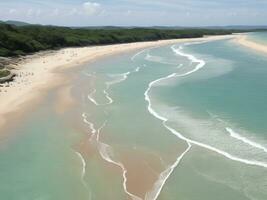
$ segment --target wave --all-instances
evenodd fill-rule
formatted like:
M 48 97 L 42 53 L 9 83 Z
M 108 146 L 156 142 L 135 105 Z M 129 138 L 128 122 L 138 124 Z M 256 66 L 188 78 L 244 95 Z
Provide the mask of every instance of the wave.
M 84 113 L 82 114 L 83 120 L 83 122 L 88 125 L 91 131 L 92 135 L 90 138 L 91 141 L 92 139 L 95 135 L 96 135 L 97 131 L 94 126 L 95 125 L 87 120 L 87 116 L 86 113 Z
M 89 193 L 90 191 L 89 195 L 89 199 L 91 200 L 92 198 L 92 194 L 90 190 L 89 189 L 88 185 L 85 180 L 86 168 L 86 162 L 81 153 L 77 151 L 75 151 L 76 154 L 81 161 L 82 165 L 81 180 L 82 183 L 85 188 Z
M 183 65 L 184 64 L 179 64 L 177 67 L 178 69 L 182 67 Z
M 106 99 L 108 99 L 108 102 L 105 104 L 101 104 L 104 105 L 108 105 L 113 103 L 114 102 L 113 99 L 112 99 L 107 91 L 108 90 L 109 90 L 112 85 L 120 83 L 126 80 L 131 73 L 129 70 L 129 72 L 123 73 L 122 74 L 110 75 L 108 76 L 112 77 L 117 76 L 122 78 L 115 79 L 114 81 L 106 82 L 105 85 L 106 83 L 106 88 L 103 92 L 105 95 Z
M 76 152 L 75 152 L 78 156 L 80 159 L 82 163 L 82 170 L 81 177 L 84 182 L 84 180 L 86 169 L 86 164 L 85 160 L 81 154 L 82 153 Z
M 194 144 L 199 146 L 210 150 L 220 154 L 232 160 L 241 162 L 241 163 L 258 166 L 262 167 L 267 168 L 267 164 L 263 162 L 253 160 L 243 159 L 232 155 L 226 152 L 206 144 L 199 142 L 193 140 L 186 137 L 179 133 L 174 129 L 169 126 L 165 125 L 168 121 L 168 119 L 162 116 L 158 113 L 152 108 L 152 104 L 149 95 L 149 93 L 153 86 L 155 86 L 155 83 L 157 83 L 163 80 L 179 76 L 185 76 L 193 73 L 197 71 L 202 68 L 205 64 L 205 61 L 200 60 L 196 58 L 192 55 L 184 54 L 186 53 L 181 52 L 180 47 L 179 50 L 175 49 L 173 45 L 171 48 L 180 55 L 182 55 L 192 60 L 192 62 L 198 62 L 199 64 L 192 70 L 183 74 L 179 75 L 171 74 L 165 77 L 161 78 L 160 78 L 149 83 L 149 87 L 147 89 L 144 94 L 145 95 L 145 99 L 148 103 L 148 111 L 154 116 L 162 121 L 163 121 L 164 126 L 175 135 L 181 139 L 189 143 Z
M 191 60 L 192 63 L 198 63 L 195 68 L 187 72 L 182 74 L 174 73 L 171 74 L 167 76 L 156 80 L 151 82 L 149 85 L 150 88 L 149 89 L 156 83 L 158 83 L 164 80 L 166 80 L 172 78 L 179 77 L 183 77 L 191 74 L 198 71 L 199 70 L 205 66 L 206 62 L 203 60 L 198 59 L 194 56 L 189 54 L 186 54 L 181 51 L 182 48 L 180 46 L 179 49 L 176 49 L 175 46 L 174 44 L 171 48 L 175 53 L 181 56 L 182 56 L 186 57 Z M 183 64 L 181 64 L 177 67 L 179 68 L 183 66 Z
M 165 61 L 164 60 L 162 57 L 157 56 L 153 56 L 148 53 L 147 53 L 145 57 L 145 60 L 152 62 L 153 62 L 169 65 L 176 65 L 176 63 L 173 63 Z
M 95 89 L 90 93 L 89 93 L 87 97 L 88 97 L 89 100 L 93 103 L 98 106 L 100 105 L 93 97 L 93 95 L 96 93 L 96 89 Z
M 97 131 L 96 141 L 99 142 L 100 133 L 102 129 L 106 126 L 107 122 L 107 120 L 105 121 L 104 122 L 101 127 L 100 125 L 100 129 L 99 127 Z
M 123 175 L 123 188 L 126 194 L 130 196 L 133 200 L 142 200 L 141 198 L 129 192 L 127 188 L 127 171 L 123 164 L 120 162 L 115 161 L 115 160 L 111 158 L 115 156 L 114 155 L 112 147 L 109 145 L 100 141 L 100 134 L 102 129 L 106 126 L 107 122 L 107 119 L 97 130 L 94 128 L 94 124 L 88 121 L 87 119 L 87 115 L 84 113 L 82 114 L 84 123 L 87 123 L 85 124 L 89 125 L 90 129 L 93 134 L 90 138 L 91 141 L 94 138 L 95 138 L 95 142 L 97 143 L 97 147 L 99 152 L 101 156 L 104 160 L 117 166 L 120 168 L 121 168 Z M 83 168 L 82 175 L 84 178 L 85 170 L 85 165 L 83 164 Z M 78 155 L 82 157 L 80 153 L 77 153 Z M 85 163 L 84 159 L 83 158 L 83 162 L 84 164 Z M 95 136 L 97 137 L 93 137 L 94 136 Z
M 108 91 L 107 93 L 105 89 L 103 92 L 104 93 L 106 98 L 108 99 L 108 103 L 102 105 L 108 105 L 113 103 L 113 99 L 110 97 Z
M 144 94 L 145 99 L 148 103 L 147 109 L 154 117 L 162 121 L 162 123 L 166 129 L 183 141 L 187 142 L 188 146 L 186 150 L 181 156 L 177 158 L 176 162 L 164 171 L 161 174 L 159 180 L 155 183 L 153 191 L 147 194 L 147 198 L 156 199 L 160 193 L 166 181 L 173 171 L 177 166 L 182 158 L 190 149 L 192 145 L 196 145 L 206 149 L 210 150 L 219 154 L 231 160 L 240 162 L 246 164 L 261 167 L 267 168 L 267 164 L 263 162 L 253 160 L 249 160 L 241 158 L 234 156 L 229 153 L 222 150 L 216 148 L 210 145 L 199 142 L 188 138 L 184 136 L 173 128 L 167 125 L 168 119 L 161 115 L 153 109 L 151 100 L 149 94 L 152 88 L 155 84 L 160 82 L 164 80 L 176 77 L 180 77 L 187 76 L 199 70 L 205 66 L 205 61 L 198 59 L 193 55 L 187 54 L 181 51 L 182 47 L 181 45 L 178 49 L 175 48 L 175 44 L 171 48 L 178 55 L 186 57 L 194 63 L 198 63 L 194 69 L 183 74 L 173 73 L 164 77 L 160 78 L 149 83 L 148 87 Z
M 145 52 L 150 50 L 154 48 L 146 48 L 148 49 L 144 49 L 136 53 L 136 54 L 131 57 L 131 60 L 134 61 L 136 57 L 140 55 Z
M 142 68 L 148 67 L 146 66 L 148 65 L 144 64 L 140 67 L 136 67 L 136 69 L 132 72 L 139 72 L 141 69 Z
M 128 76 L 131 72 L 129 70 L 128 72 L 120 74 L 110 74 L 107 76 L 112 77 L 118 77 L 120 78 L 113 80 L 115 81 L 106 82 L 105 84 L 107 85 L 107 89 L 109 89 L 110 86 L 121 82 L 126 80 L 128 77 Z
M 192 70 L 180 75 L 178 75 L 176 76 L 183 77 L 181 76 L 186 76 L 195 72 L 199 70 L 205 66 L 206 62 L 204 60 L 198 59 L 193 55 L 184 53 L 181 51 L 182 47 L 181 45 L 177 50 L 175 47 L 175 46 L 174 44 L 171 48 L 176 54 L 187 58 L 193 63 L 198 63 L 196 67 Z M 192 44 L 194 44 L 193 42 Z
M 135 72 L 139 72 L 140 71 L 140 67 L 137 67 L 135 70 Z
M 180 47 L 183 48 L 183 46 L 187 46 L 194 45 L 204 44 L 209 42 L 211 41 L 198 41 L 194 42 L 189 42 L 182 44 L 184 45 Z
M 99 151 L 102 158 L 108 162 L 113 164 L 121 168 L 121 169 L 123 173 L 123 187 L 126 194 L 130 196 L 133 200 L 141 200 L 143 199 L 129 192 L 127 188 L 127 171 L 123 164 L 120 162 L 114 161 L 111 157 L 115 156 L 114 155 L 112 148 L 108 145 L 104 143 L 100 142 L 98 144 Z
M 206 112 L 214 119 L 221 123 L 225 130 L 229 133 L 231 137 L 237 140 L 254 148 L 264 151 L 266 154 L 267 152 L 267 148 L 263 146 L 263 145 L 251 140 L 244 136 L 240 134 L 236 131 L 229 127 L 229 124 L 217 116 L 212 113 L 208 111 Z
M 175 163 L 174 163 L 160 174 L 158 179 L 155 183 L 153 187 L 152 191 L 148 192 L 145 197 L 145 200 L 156 200 L 160 194 L 162 190 L 163 187 L 170 176 L 173 172 L 174 170 L 179 164 L 188 151 L 191 149 L 191 144 L 187 142 L 188 146 L 184 152 L 176 159 Z
M 236 132 L 232 129 L 228 127 L 225 128 L 226 130 L 230 135 L 232 137 L 245 143 L 251 146 L 262 150 L 266 153 L 267 153 L 267 148 L 263 146 L 262 145 L 250 140 L 247 138 L 243 136 L 242 136 Z
M 195 141 L 191 139 L 185 137 L 174 129 L 169 126 L 165 125 L 166 128 L 178 137 L 183 140 L 196 145 L 207 149 L 217 153 L 231 160 L 250 165 L 267 168 L 267 164 L 263 162 L 252 160 L 245 159 L 234 156 L 229 153 L 211 146 L 200 142 Z
M 97 93 L 96 92 L 96 89 L 94 89 L 93 92 L 92 92 L 87 96 L 89 100 L 95 104 L 96 106 L 100 106 L 112 104 L 113 103 L 113 99 L 109 96 L 109 93 L 105 90 L 104 89 L 103 93 L 108 101 L 107 103 L 99 103 L 93 98 L 93 94 Z
M 117 74 L 110 74 L 107 76 L 112 77 L 120 77 L 112 81 L 105 82 L 106 87 L 103 91 L 103 93 L 108 101 L 107 103 L 100 103 L 95 100 L 94 95 L 97 92 L 95 88 L 90 94 L 89 92 L 88 96 L 87 96 L 89 100 L 97 106 L 102 106 L 112 104 L 114 102 L 107 91 L 109 90 L 112 85 L 117 84 L 126 80 L 131 72 L 125 72 L 127 73 Z
M 196 67 L 196 68 L 191 71 L 181 75 L 176 74 L 178 73 L 173 73 L 169 75 L 150 82 L 148 87 L 144 94 L 145 98 L 145 99 L 148 103 L 148 110 L 151 114 L 157 118 L 162 121 L 163 124 L 166 128 L 166 124 L 165 123 L 169 120 L 159 114 L 152 108 L 152 104 L 150 98 L 149 93 L 152 88 L 155 84 L 167 79 L 169 79 L 178 76 L 185 76 L 190 74 L 196 71 L 204 66 L 206 64 L 203 65 L 203 61 L 201 60 L 196 59 L 194 56 L 190 56 L 190 57 L 193 61 L 201 63 Z M 191 147 L 191 143 L 186 140 L 188 147 L 186 150 L 182 155 L 178 157 L 175 163 L 173 164 L 160 174 L 160 178 L 159 178 L 154 185 L 154 190 L 153 188 L 152 192 L 147 193 L 146 198 L 147 199 L 156 200 L 159 195 L 161 191 L 167 180 L 173 171 L 177 166 L 185 154 L 189 151 Z M 175 50 L 173 46 L 172 48 L 176 53 L 176 48 Z M 178 53 L 181 54 L 186 55 L 179 51 Z
M 97 92 L 95 88 L 89 95 L 88 93 L 88 99 L 97 106 L 102 106 L 112 104 L 114 101 L 110 96 L 108 92 L 111 86 L 122 82 L 126 80 L 128 80 L 127 79 L 131 73 L 139 72 L 141 68 L 141 67 L 138 67 L 132 71 L 130 71 L 120 74 L 108 74 L 109 77 L 114 78 L 116 79 L 112 81 L 109 81 L 105 82 L 106 88 L 103 92 L 105 96 L 108 101 L 107 103 L 99 103 L 94 99 L 93 95 Z M 142 67 L 147 67 L 146 66 L 145 63 Z M 117 77 L 119 78 L 116 78 Z
M 107 121 L 105 121 L 102 126 L 97 130 L 98 134 L 96 138 L 96 141 L 98 145 L 98 149 L 102 158 L 108 162 L 113 164 L 121 168 L 121 169 L 123 173 L 123 187 L 126 194 L 130 196 L 133 200 L 142 200 L 141 198 L 129 192 L 127 188 L 127 171 L 123 164 L 120 162 L 115 161 L 115 160 L 111 158 L 115 156 L 114 155 L 112 147 L 109 145 L 100 141 L 99 139 L 99 135 L 101 131 L 106 125 Z
M 75 152 L 77 156 L 78 156 L 81 161 L 82 165 L 81 180 L 85 187 L 87 188 L 87 184 L 84 179 L 86 171 L 86 164 L 85 160 L 81 154 L 82 153 L 80 153 L 76 151 L 77 152 Z

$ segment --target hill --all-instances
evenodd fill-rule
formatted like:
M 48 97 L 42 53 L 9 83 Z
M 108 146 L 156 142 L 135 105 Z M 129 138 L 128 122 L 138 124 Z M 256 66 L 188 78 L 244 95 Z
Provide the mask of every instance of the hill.
M 17 21 L 15 21 L 9 20 L 4 22 L 7 24 L 18 26 L 27 26 L 32 24 L 30 24 L 25 22 Z
M 124 28 L 94 29 L 74 28 L 63 27 L 30 25 L 22 26 L 17 26 L 5 24 L 0 24 L 0 56 L 5 57 L 23 55 L 36 52 L 41 50 L 56 49 L 64 47 L 76 47 L 94 45 L 102 45 L 109 44 L 126 43 L 144 41 L 150 41 L 167 39 L 188 38 L 192 38 L 201 37 L 205 35 L 215 35 L 230 34 L 234 32 L 240 32 L 236 30 L 220 30 L 198 29 L 182 29 L 178 30 L 166 29 L 162 30 L 149 28 Z

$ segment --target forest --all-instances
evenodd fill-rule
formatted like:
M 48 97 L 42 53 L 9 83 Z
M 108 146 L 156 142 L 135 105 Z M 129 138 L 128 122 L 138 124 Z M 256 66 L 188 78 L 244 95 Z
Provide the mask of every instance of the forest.
M 110 29 L 106 28 L 98 29 L 74 28 L 65 27 L 47 26 L 32 25 L 26 26 L 17 26 L 1 23 L 0 26 L 0 57 L 10 57 L 23 55 L 45 50 L 59 49 L 65 47 L 77 47 L 95 45 L 101 45 L 136 42 L 143 41 L 151 41 L 167 39 L 188 38 L 193 38 L 202 37 L 205 35 L 218 35 L 229 34 L 241 31 L 235 30 L 219 30 L 197 29 L 183 29 L 179 30 L 143 28 L 114 28 Z

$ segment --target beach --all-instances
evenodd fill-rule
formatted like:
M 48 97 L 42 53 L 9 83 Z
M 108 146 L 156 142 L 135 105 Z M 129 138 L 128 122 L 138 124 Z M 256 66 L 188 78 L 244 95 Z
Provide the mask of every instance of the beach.
M 253 199 L 265 200 L 267 195 L 266 184 L 267 155 L 266 118 L 266 89 L 266 57 L 261 54 L 251 54 L 251 50 L 235 42 L 240 35 L 231 35 L 201 38 L 105 46 L 63 49 L 58 51 L 39 53 L 22 60 L 15 73 L 22 73 L 10 87 L 1 88 L 8 90 L 0 94 L 13 100 L 2 109 L 7 113 L 2 115 L 6 122 L 1 130 L 0 149 L 0 193 L 4 199 L 34 199 L 55 200 L 59 199 L 72 200 L 114 199 L 131 200 L 160 200 L 191 199 L 222 200 L 226 199 L 245 200 Z
M 182 42 L 196 41 L 200 40 L 205 41 L 223 39 L 234 37 L 236 37 L 227 35 L 228 36 L 213 36 L 204 38 L 167 40 L 148 42 L 143 42 L 102 46 L 75 48 L 68 48 L 55 51 L 36 53 L 36 54 L 27 56 L 19 62 L 17 64 L 14 68 L 13 72 L 17 75 L 14 81 L 2 85 L 0 95 L 1 100 L 0 107 L 0 126 L 5 124 L 6 121 L 4 116 L 9 113 L 22 111 L 27 107 L 28 103 L 31 104 L 31 100 L 36 100 L 44 94 L 44 91 L 50 88 L 66 83 L 66 80 L 61 72 L 72 67 L 79 66 L 87 62 L 106 56 L 123 53 L 144 48 L 159 46 Z
M 267 46 L 263 44 L 261 44 L 258 42 L 256 42 L 248 38 L 249 37 L 245 35 L 241 35 L 235 39 L 235 43 L 236 42 L 241 45 L 245 47 L 250 48 L 257 51 L 262 53 L 267 54 Z
M 184 2 L 176 0 L 108 0 L 88 1 L 74 0 L 47 1 L 33 0 L 0 1 L 0 200 L 267 200 L 267 20 L 267 1 L 188 0 Z

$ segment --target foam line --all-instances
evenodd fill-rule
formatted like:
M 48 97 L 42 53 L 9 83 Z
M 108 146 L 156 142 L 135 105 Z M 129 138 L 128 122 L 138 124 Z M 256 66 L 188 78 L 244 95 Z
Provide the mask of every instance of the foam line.
M 122 76 L 122 78 L 112 81 L 104 83 L 106 84 L 106 88 L 103 92 L 105 96 L 108 101 L 107 103 L 103 103 L 103 104 L 97 102 L 93 97 L 93 96 L 96 92 L 96 89 L 95 89 L 89 94 L 88 95 L 88 99 L 97 106 L 102 106 L 112 104 L 114 102 L 112 98 L 110 96 L 108 92 L 107 92 L 112 85 L 119 83 L 126 80 L 131 72 L 126 72 L 126 73 L 115 75 L 118 76 Z M 114 75 L 109 75 L 112 76 Z
M 135 72 L 139 72 L 140 71 L 140 67 L 137 67 L 135 70 Z
M 140 51 L 133 56 L 131 58 L 132 61 L 134 61 L 136 57 L 145 52 L 150 50 L 151 49 L 153 48 L 147 48 L 149 49 L 144 49 Z
M 104 104 L 101 105 L 108 105 L 113 103 L 113 99 L 110 97 L 108 91 L 107 93 L 105 89 L 103 92 L 108 100 L 108 103 Z
M 93 97 L 93 93 L 94 94 L 96 93 L 96 89 L 88 95 L 88 99 L 92 102 L 97 106 L 99 106 L 108 105 L 113 103 L 113 99 L 109 96 L 109 93 L 105 90 L 102 92 L 104 93 L 106 98 L 108 99 L 108 103 L 105 103 L 101 104 L 96 101 Z
M 211 41 L 198 41 L 196 42 L 191 42 L 185 43 L 182 45 L 186 46 L 193 45 L 203 44 Z
M 157 56 L 153 56 L 148 53 L 147 53 L 145 57 L 145 60 L 152 62 L 153 62 L 169 65 L 176 65 L 173 63 L 163 61 L 162 57 Z
M 110 86 L 121 82 L 127 79 L 129 74 L 132 72 L 127 72 L 125 73 L 116 75 L 114 76 L 121 76 L 123 77 L 120 79 L 118 79 L 114 81 L 106 82 L 107 88 L 108 90 Z M 111 75 L 112 76 L 113 76 L 115 75 Z
M 231 160 L 237 161 L 245 164 L 257 166 L 267 168 L 267 164 L 262 162 L 251 160 L 243 159 L 232 155 L 224 151 L 218 149 L 209 145 L 198 142 L 187 138 L 182 135 L 174 129 L 166 125 L 165 126 L 165 127 L 178 137 L 183 140 L 196 145 L 207 149 L 215 152 L 225 157 L 230 159 Z
M 88 125 L 89 125 L 89 127 L 91 131 L 92 135 L 91 134 L 90 140 L 92 140 L 92 138 L 96 135 L 97 131 L 94 127 L 94 126 L 95 125 L 87 120 L 87 116 L 84 112 L 82 115 L 84 123 Z
M 101 105 L 100 104 L 96 102 L 96 101 L 93 97 L 93 96 L 96 92 L 96 89 L 95 89 L 89 94 L 88 95 L 88 99 L 97 106 Z
M 173 172 L 174 170 L 179 164 L 183 158 L 190 149 L 192 144 L 188 143 L 187 142 L 188 146 L 184 152 L 176 159 L 175 163 L 170 166 L 160 174 L 158 179 L 155 183 L 153 187 L 152 191 L 148 192 L 145 197 L 145 200 L 156 200 L 160 194 L 166 182 L 170 176 Z
M 263 145 L 253 141 L 241 135 L 232 129 L 228 127 L 225 128 L 225 129 L 230 135 L 232 137 L 242 142 L 251 146 L 252 147 L 262 150 L 266 153 L 267 153 L 267 148 L 263 146 Z M 219 118 L 219 117 L 208 111 L 207 112 L 211 117 L 224 124 L 225 124 L 226 127 L 227 125 L 226 126 L 227 123 L 223 120 Z
M 181 51 L 181 47 L 180 46 L 178 50 L 177 48 L 176 50 L 175 45 L 174 45 L 171 47 L 174 52 L 179 55 L 187 58 L 193 63 L 198 63 L 196 67 L 192 70 L 180 75 L 178 75 L 176 76 L 183 77 L 181 76 L 186 76 L 195 72 L 199 70 L 204 67 L 206 63 L 205 62 L 204 60 L 197 59 L 196 57 L 190 54 L 186 54 Z
M 225 128 L 226 130 L 230 135 L 232 137 L 245 143 L 251 146 L 262 150 L 267 153 L 267 148 L 266 148 L 260 144 L 257 143 L 248 139 L 245 137 L 240 135 L 232 129 L 228 127 Z
M 88 192 L 89 188 L 88 185 L 85 180 L 86 168 L 86 162 L 84 158 L 83 157 L 80 152 L 76 151 L 75 152 L 76 154 L 81 161 L 82 165 L 81 180 L 81 181 L 83 185 L 87 190 Z M 90 200 L 92 199 L 92 195 L 90 191 L 89 191 L 90 193 L 89 198 Z
M 87 188 L 87 185 L 84 179 L 86 171 L 86 164 L 85 160 L 81 154 L 82 153 L 80 153 L 76 151 L 77 152 L 75 152 L 80 159 L 82 164 L 82 165 L 81 179 L 83 183 Z
M 117 166 L 122 169 L 123 175 L 123 187 L 126 194 L 130 196 L 133 200 L 142 200 L 141 198 L 129 192 L 127 188 L 127 171 L 122 163 L 114 161 L 111 157 L 113 154 L 112 150 L 110 146 L 104 143 L 100 142 L 99 143 L 99 151 L 102 158 L 108 162 L 113 164 Z
M 177 166 L 184 155 L 190 150 L 191 146 L 191 145 L 188 141 L 188 147 L 184 153 L 179 157 L 177 158 L 176 162 L 161 173 L 159 178 L 157 182 L 154 184 L 154 188 L 151 192 L 147 193 L 145 200 L 156 200 L 158 197 L 164 185 L 169 177 L 173 171 Z M 149 93 L 151 89 L 154 85 L 155 84 L 164 80 L 172 78 L 177 76 L 177 73 L 173 73 L 163 78 L 160 78 L 149 83 L 149 85 L 147 89 L 144 94 L 145 98 L 145 99 L 148 103 L 148 111 L 154 116 L 162 121 L 163 121 L 163 125 L 165 126 L 165 122 L 169 121 L 167 120 L 169 119 L 165 118 L 157 113 L 157 112 L 153 110 L 151 102 L 149 95 Z M 187 75 L 188 73 L 184 74 Z
M 84 122 L 90 126 L 91 130 L 95 133 L 97 132 L 96 140 L 98 149 L 101 156 L 104 160 L 117 166 L 120 167 L 123 173 L 123 187 L 126 194 L 130 196 L 133 200 L 142 200 L 141 198 L 129 192 L 127 188 L 127 171 L 123 164 L 121 162 L 117 162 L 112 159 L 113 153 L 112 147 L 104 143 L 99 140 L 101 130 L 106 126 L 107 121 L 104 122 L 97 130 L 95 129 L 93 124 L 87 120 L 87 117 L 85 113 L 82 114 L 82 115 L 84 119 Z M 85 172 L 85 170 L 84 170 L 82 172 L 83 175 Z M 83 163 L 85 163 L 84 159 L 83 158 Z M 78 154 L 76 154 L 80 156 L 82 155 Z M 83 167 L 84 169 L 85 169 L 85 167 Z M 82 165 L 84 166 L 84 164 Z
M 150 98 L 149 93 L 153 86 L 157 83 L 164 80 L 178 76 L 176 72 L 165 77 L 160 78 L 149 83 L 149 85 L 147 89 L 144 94 L 145 98 L 145 99 L 148 103 L 147 109 L 154 117 L 162 121 L 163 124 L 167 130 L 168 130 L 179 138 L 185 141 L 189 144 L 189 148 L 188 150 L 184 152 L 184 154 L 188 152 L 189 151 L 192 144 L 199 146 L 219 154 L 234 161 L 237 161 L 245 164 L 262 167 L 267 168 L 267 164 L 262 162 L 251 160 L 243 159 L 232 155 L 226 152 L 219 149 L 213 147 L 209 145 L 198 142 L 185 137 L 174 129 L 167 125 L 168 119 L 156 112 L 152 107 L 151 99 Z M 176 49 L 175 49 L 173 45 L 171 48 L 178 54 L 186 57 L 194 62 L 200 63 L 194 68 L 194 69 L 190 71 L 179 76 L 186 76 L 195 72 L 202 68 L 205 64 L 205 62 L 196 58 L 192 55 L 186 54 Z M 162 186 L 158 186 L 159 190 L 160 191 L 153 191 L 153 195 L 151 193 L 149 197 L 154 197 L 154 199 L 156 199 L 169 176 L 168 176 L 165 181 L 160 181 Z M 156 185 L 160 183 L 155 183 Z
M 112 148 L 112 147 L 107 144 L 103 143 L 104 142 L 99 141 L 99 136 L 101 131 L 105 126 L 107 122 L 106 120 L 101 127 L 97 130 L 98 133 L 96 139 L 96 143 L 97 141 L 99 151 L 101 156 L 104 160 L 117 166 L 122 169 L 123 175 L 123 188 L 126 194 L 130 196 L 133 200 L 142 200 L 141 198 L 129 192 L 127 188 L 127 171 L 123 164 L 121 162 L 117 162 L 112 159 L 111 157 L 115 156 L 114 155 Z
M 103 105 L 108 105 L 113 103 L 114 102 L 113 99 L 112 99 L 107 91 L 112 85 L 117 84 L 126 80 L 131 72 L 125 72 L 127 73 L 120 74 L 118 75 L 123 77 L 122 78 L 114 81 L 104 83 L 106 84 L 106 89 L 102 92 L 104 93 L 106 98 L 108 99 L 108 103 L 104 104 L 100 104 Z
M 162 121 L 163 121 L 165 127 L 175 135 L 181 139 L 189 143 L 194 144 L 199 146 L 210 150 L 220 154 L 232 160 L 240 162 L 245 164 L 263 167 L 267 169 L 267 164 L 262 162 L 251 160 L 243 159 L 232 155 L 228 153 L 213 147 L 209 145 L 198 142 L 187 138 L 182 135 L 172 128 L 166 125 L 166 123 L 168 119 L 160 115 L 155 111 L 154 111 L 152 107 L 151 102 L 149 95 L 149 93 L 154 84 L 163 80 L 174 77 L 175 75 L 176 74 L 172 74 L 167 76 L 153 81 L 149 83 L 149 88 L 145 91 L 144 96 L 145 94 L 145 99 L 148 103 L 148 111 L 154 116 Z M 196 62 L 200 62 L 200 66 L 198 66 L 194 69 L 184 74 L 178 76 L 184 76 L 188 75 L 197 71 L 196 69 L 198 69 L 202 68 L 203 63 L 206 63 L 195 58 L 194 56 L 185 54 L 181 52 L 178 53 L 180 54 L 187 55 L 185 56 L 192 59 Z
M 182 67 L 183 65 L 184 64 L 179 64 L 177 67 L 178 69 Z
M 145 64 L 144 63 L 141 67 L 137 67 L 133 72 L 139 72 L 141 68 L 144 68 L 148 66 Z
M 87 125 L 89 125 L 90 128 L 92 133 L 96 133 L 96 129 L 94 128 L 94 124 L 88 121 L 87 119 L 87 115 L 84 113 L 82 114 L 83 120 Z
M 99 141 L 99 138 L 101 130 L 106 126 L 107 121 L 107 119 L 97 131 L 97 135 L 96 140 Z

